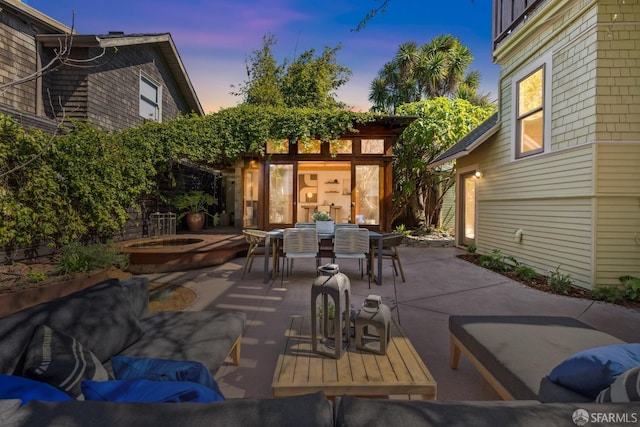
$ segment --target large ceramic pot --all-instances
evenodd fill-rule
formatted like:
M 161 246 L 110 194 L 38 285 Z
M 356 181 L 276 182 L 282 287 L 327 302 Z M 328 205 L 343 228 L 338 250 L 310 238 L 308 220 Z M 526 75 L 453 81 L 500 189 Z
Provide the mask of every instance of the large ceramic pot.
M 187 224 L 189 231 L 201 231 L 203 228 L 205 220 L 205 214 L 201 213 L 188 213 L 186 217 Z

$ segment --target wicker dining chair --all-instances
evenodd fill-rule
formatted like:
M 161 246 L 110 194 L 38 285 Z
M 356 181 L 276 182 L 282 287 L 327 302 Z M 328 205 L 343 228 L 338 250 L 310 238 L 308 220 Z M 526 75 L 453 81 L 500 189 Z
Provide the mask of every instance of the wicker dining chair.
M 400 233 L 391 233 L 383 235 L 382 239 L 383 243 L 382 252 L 382 258 L 391 259 L 395 275 L 398 276 L 398 271 L 399 271 L 403 282 L 405 282 L 405 278 L 400 259 L 400 255 L 397 247 L 404 241 L 404 235 Z M 377 245 L 372 246 L 372 257 L 375 258 L 378 250 Z
M 245 274 L 251 271 L 251 267 L 255 256 L 264 256 L 267 249 L 265 245 L 267 232 L 263 230 L 246 229 L 242 231 L 245 239 L 249 245 L 241 278 L 244 278 Z

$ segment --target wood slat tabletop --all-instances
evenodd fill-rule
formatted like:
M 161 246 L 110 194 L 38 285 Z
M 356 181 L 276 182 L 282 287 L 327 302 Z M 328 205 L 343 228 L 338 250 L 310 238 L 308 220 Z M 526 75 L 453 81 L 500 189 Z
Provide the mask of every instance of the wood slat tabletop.
M 322 391 L 329 397 L 348 395 L 375 397 L 405 397 L 436 400 L 437 385 L 433 377 L 400 327 L 392 320 L 390 341 L 386 355 L 380 355 L 356 349 L 354 340 L 340 359 L 313 353 L 310 328 L 311 321 L 308 317 L 292 316 L 286 332 L 286 343 L 282 352 L 279 356 L 273 378 L 272 391 L 274 397 L 290 396 Z

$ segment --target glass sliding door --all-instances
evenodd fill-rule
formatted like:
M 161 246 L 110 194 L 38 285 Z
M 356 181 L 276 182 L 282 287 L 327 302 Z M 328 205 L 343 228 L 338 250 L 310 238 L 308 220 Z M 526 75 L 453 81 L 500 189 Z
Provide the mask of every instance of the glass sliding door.
M 460 210 L 461 214 L 459 219 L 460 225 L 459 229 L 462 230 L 460 238 L 459 244 L 468 246 L 475 242 L 476 234 L 476 191 L 477 179 L 474 172 L 471 173 L 460 175 L 460 191 L 459 189 Z
M 244 198 L 243 227 L 248 228 L 255 228 L 258 224 L 258 191 L 259 169 L 245 169 L 244 186 Z
M 354 206 L 355 223 L 363 225 L 380 225 L 380 203 L 382 191 L 381 180 L 382 168 L 377 165 L 355 165 L 355 194 L 353 198 Z
M 293 164 L 271 164 L 269 167 L 269 193 L 268 222 L 271 224 L 293 224 L 293 205 L 294 201 L 293 197 L 294 179 Z

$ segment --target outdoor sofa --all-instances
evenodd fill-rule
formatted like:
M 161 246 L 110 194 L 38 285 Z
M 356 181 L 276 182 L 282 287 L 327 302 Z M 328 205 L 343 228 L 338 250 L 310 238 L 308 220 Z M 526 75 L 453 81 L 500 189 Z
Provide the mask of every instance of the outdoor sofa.
M 630 366 L 640 366 L 639 352 L 640 344 L 630 344 L 570 317 L 543 316 L 454 315 L 449 317 L 449 325 L 451 344 L 451 368 L 457 368 L 460 357 L 463 353 L 503 399 L 536 400 L 543 402 L 592 402 L 594 397 L 576 389 L 575 382 L 580 387 L 585 387 L 596 381 L 595 377 L 599 372 L 598 358 L 602 358 L 606 351 L 619 351 L 618 347 L 632 347 L 636 355 L 631 354 Z
M 547 427 L 584 425 L 574 423 L 573 419 L 580 409 L 586 412 L 590 426 L 619 426 L 634 425 L 640 415 L 637 405 L 629 404 L 564 403 L 560 404 L 545 404 L 535 401 L 438 402 L 434 401 L 372 399 L 347 396 L 336 398 L 335 403 L 329 402 L 322 392 L 292 397 L 253 399 L 230 399 L 223 402 L 204 403 L 121 403 L 86 401 L 53 402 L 33 401 L 18 409 L 19 401 L 0 400 L 0 424 L 4 427 L 108 427 L 121 426 L 190 427 L 194 426 L 257 427 L 372 427 L 376 426 L 431 427 L 463 427 L 542 426 Z
M 616 414 L 615 423 L 609 418 L 591 418 L 591 425 L 623 425 L 637 416 L 637 404 L 605 404 L 583 403 L 544 404 L 537 401 L 446 402 L 372 399 L 343 396 L 331 402 L 322 392 L 292 397 L 253 399 L 236 399 L 207 403 L 139 403 L 81 400 L 52 401 L 44 399 L 33 399 L 25 404 L 17 398 L 0 398 L 0 423 L 3 427 L 72 426 L 194 426 L 342 426 L 346 427 L 399 425 L 406 426 L 497 426 L 506 425 L 537 426 L 574 425 L 572 419 L 577 409 L 584 409 L 590 414 Z M 114 354 L 141 357 L 153 357 L 200 361 L 212 373 L 231 355 L 236 359 L 239 355 L 239 341 L 246 320 L 242 313 L 214 312 L 148 313 L 148 289 L 146 279 L 135 278 L 125 281 L 109 280 L 82 291 L 26 309 L 0 319 L 0 374 L 11 374 L 21 369 L 24 362 L 22 355 L 29 343 L 34 328 L 43 322 L 83 341 L 111 371 L 109 359 Z
M 180 362 L 179 368 L 191 375 L 205 375 L 214 383 L 212 376 L 229 356 L 237 366 L 240 356 L 241 340 L 245 325 L 246 313 L 229 311 L 169 312 L 149 313 L 148 278 L 136 277 L 125 280 L 109 279 L 83 290 L 15 312 L 0 319 L 0 373 L 5 386 L 14 381 L 20 382 L 25 377 L 58 387 L 73 397 L 82 398 L 81 379 L 101 380 L 114 378 L 112 362 L 115 356 L 120 356 L 120 364 L 150 359 L 164 363 L 163 370 L 169 363 Z

